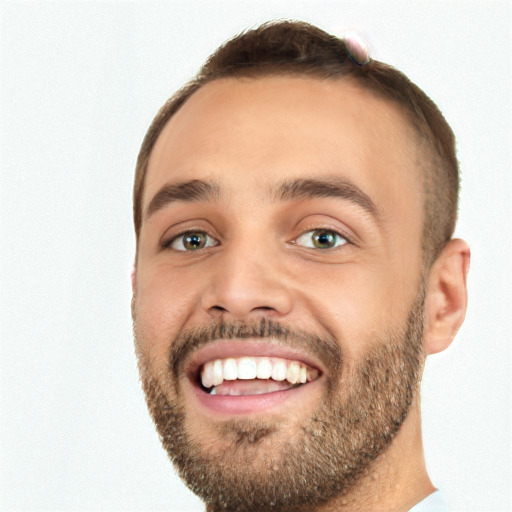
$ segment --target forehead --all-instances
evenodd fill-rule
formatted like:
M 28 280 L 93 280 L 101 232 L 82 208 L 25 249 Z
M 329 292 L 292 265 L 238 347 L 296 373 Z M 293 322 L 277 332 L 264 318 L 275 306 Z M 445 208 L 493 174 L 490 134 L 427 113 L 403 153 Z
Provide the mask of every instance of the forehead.
M 143 200 L 143 209 L 161 187 L 170 183 L 199 179 L 219 183 L 237 197 L 261 199 L 274 182 L 289 178 L 302 178 L 337 175 L 354 183 L 368 194 L 384 212 L 398 217 L 413 208 L 420 214 L 421 194 L 417 148 L 414 131 L 397 106 L 374 96 L 349 80 L 324 80 L 296 77 L 272 76 L 254 79 L 222 79 L 211 82 L 195 92 L 167 124 L 156 142 L 149 160 Z

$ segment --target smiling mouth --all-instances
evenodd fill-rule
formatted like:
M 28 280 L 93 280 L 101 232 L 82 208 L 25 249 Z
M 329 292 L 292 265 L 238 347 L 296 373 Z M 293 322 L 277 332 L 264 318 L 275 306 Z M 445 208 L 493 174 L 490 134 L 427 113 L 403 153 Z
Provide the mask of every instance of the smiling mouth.
M 230 357 L 208 361 L 202 366 L 199 372 L 199 378 L 202 390 L 210 395 L 227 396 L 242 396 L 266 394 L 293 389 L 314 381 L 319 377 L 319 371 L 301 362 L 274 357 Z

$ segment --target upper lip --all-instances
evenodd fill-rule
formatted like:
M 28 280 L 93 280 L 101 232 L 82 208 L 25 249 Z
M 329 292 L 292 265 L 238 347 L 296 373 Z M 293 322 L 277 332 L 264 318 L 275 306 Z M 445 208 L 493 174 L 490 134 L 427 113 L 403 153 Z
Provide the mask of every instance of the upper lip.
M 317 359 L 301 350 L 295 349 L 291 346 L 281 344 L 279 341 L 274 342 L 270 339 L 265 340 L 259 339 L 240 339 L 238 340 L 220 340 L 212 342 L 204 346 L 193 353 L 186 365 L 185 369 L 186 373 L 191 379 L 195 380 L 201 367 L 209 361 L 231 357 L 274 357 L 297 361 L 318 370 L 320 374 L 326 373 L 324 367 Z

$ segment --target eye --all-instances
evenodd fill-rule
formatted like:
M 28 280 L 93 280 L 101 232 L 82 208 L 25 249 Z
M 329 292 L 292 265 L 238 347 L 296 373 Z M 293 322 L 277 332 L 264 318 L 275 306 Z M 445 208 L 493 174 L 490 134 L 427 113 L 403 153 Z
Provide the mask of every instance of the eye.
M 175 237 L 166 244 L 166 247 L 179 251 L 194 251 L 217 245 L 217 241 L 204 232 L 200 231 L 188 231 Z
M 305 247 L 319 249 L 333 249 L 341 246 L 347 243 L 347 239 L 335 231 L 326 229 L 314 229 L 306 232 L 298 237 L 295 241 L 296 244 Z

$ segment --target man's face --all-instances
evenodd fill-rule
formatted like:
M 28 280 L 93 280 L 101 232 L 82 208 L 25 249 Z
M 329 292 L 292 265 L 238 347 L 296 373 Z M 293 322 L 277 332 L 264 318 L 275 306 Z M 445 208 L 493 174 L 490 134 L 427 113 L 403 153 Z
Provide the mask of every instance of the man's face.
M 236 510 L 290 506 L 304 499 L 322 501 L 347 492 L 379 454 L 384 452 L 407 414 L 421 371 L 422 299 L 421 264 L 422 194 L 417 151 L 412 130 L 395 106 L 375 97 L 350 82 L 290 77 L 268 77 L 259 79 L 220 79 L 198 90 L 163 129 L 150 158 L 143 199 L 144 216 L 138 246 L 134 303 L 135 336 L 143 385 L 162 440 L 186 482 L 214 508 L 226 505 Z

